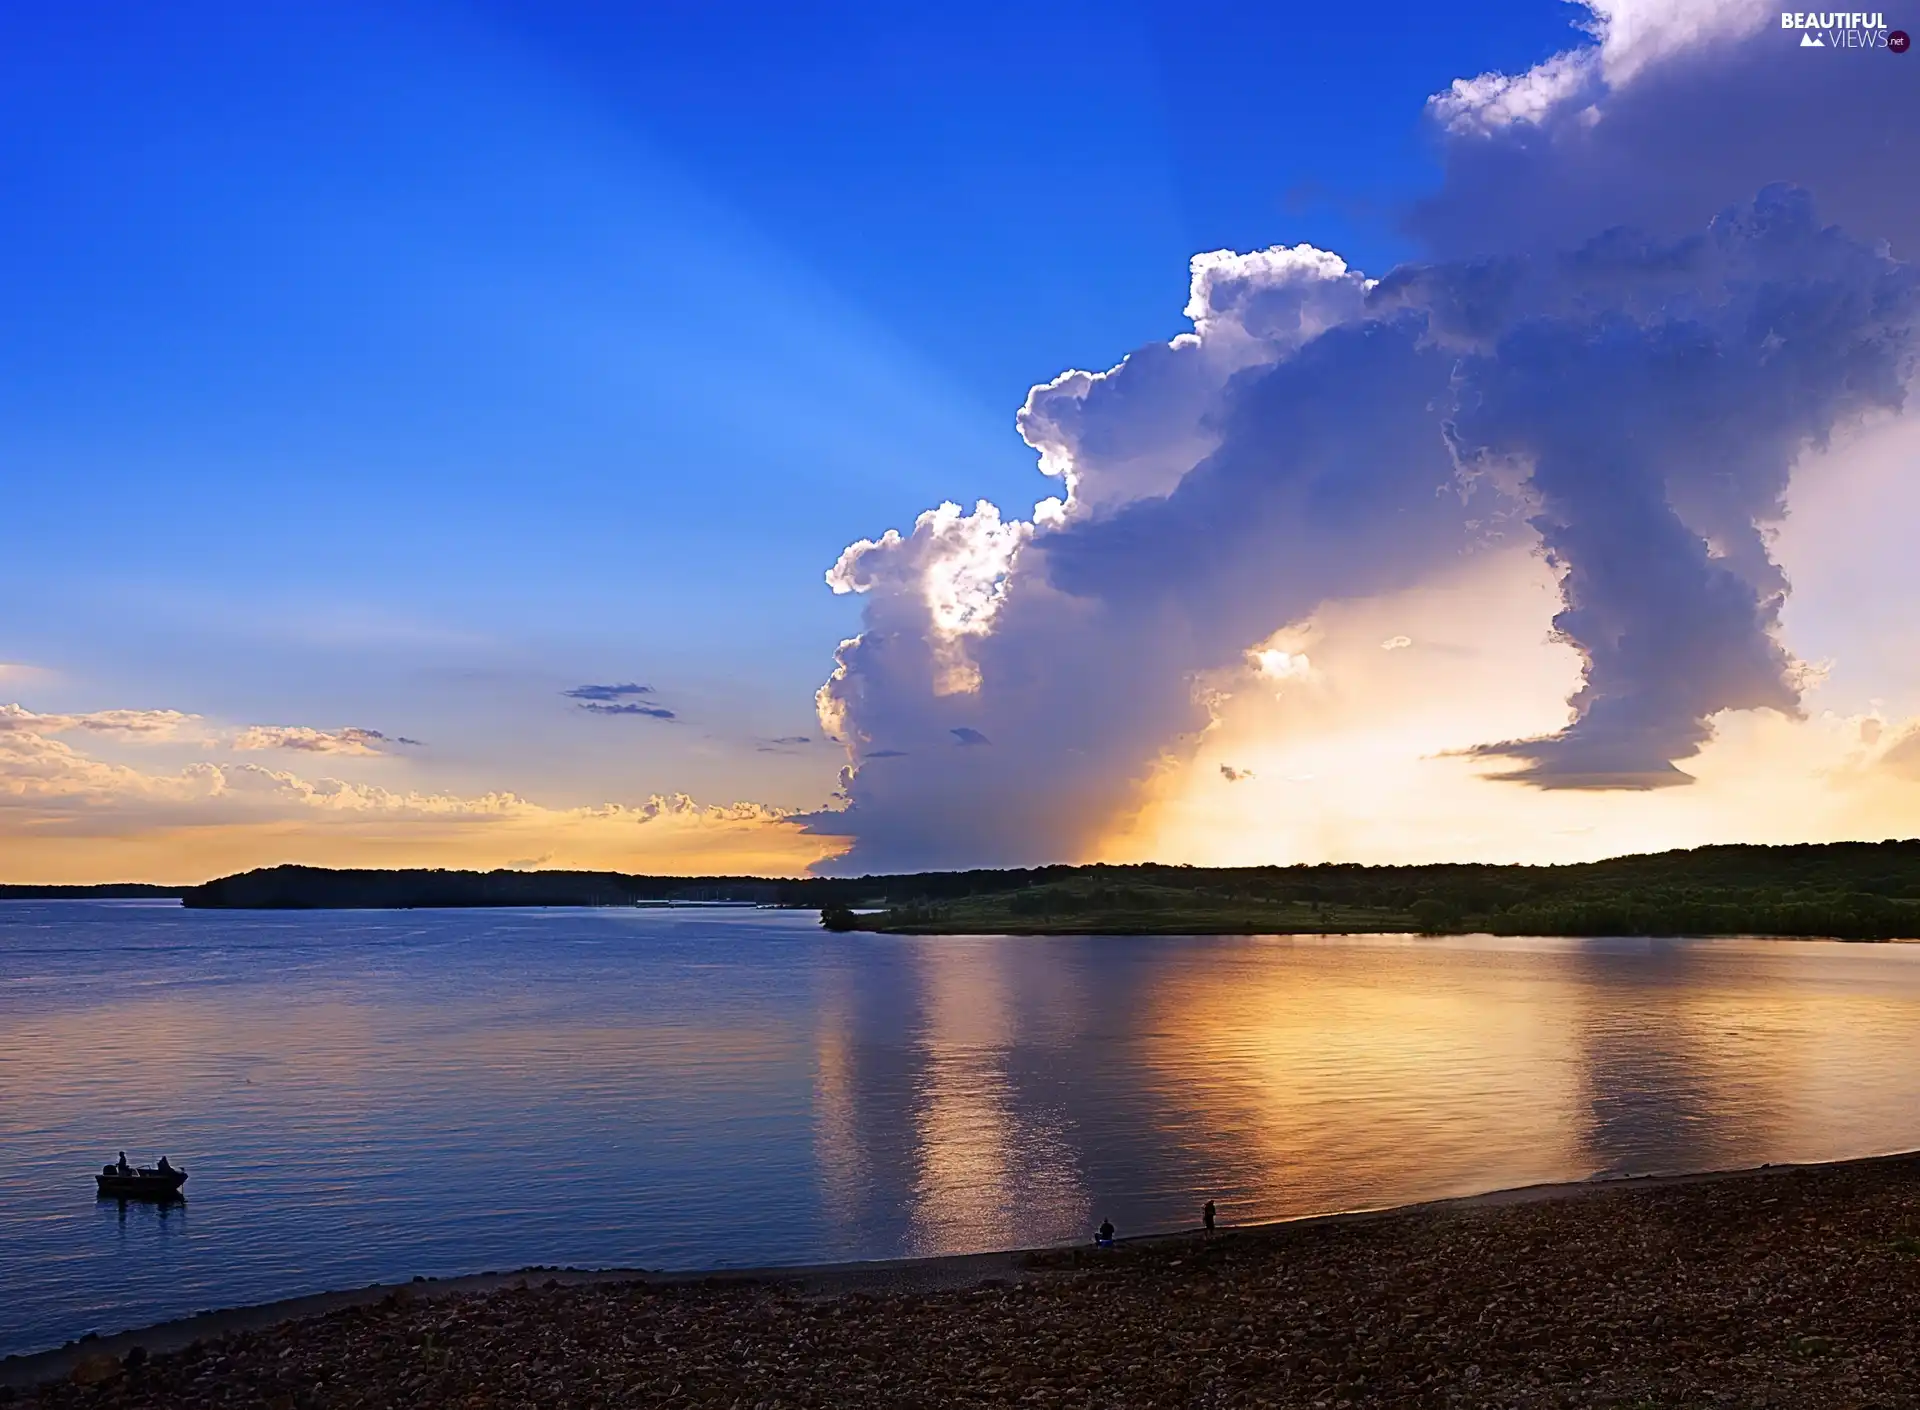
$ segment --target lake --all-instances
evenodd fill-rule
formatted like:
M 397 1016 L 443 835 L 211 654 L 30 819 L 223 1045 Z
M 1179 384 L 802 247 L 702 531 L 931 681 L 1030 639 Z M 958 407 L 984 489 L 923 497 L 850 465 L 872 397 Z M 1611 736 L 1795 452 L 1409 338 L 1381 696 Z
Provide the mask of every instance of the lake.
M 1231 1223 L 1375 1206 L 1543 1181 L 1847 1157 L 1920 1146 L 1920 946 L 1780 942 L 1368 937 L 916 938 L 821 933 L 811 913 L 721 909 L 247 913 L 140 902 L 0 903 L 0 1355 L 222 1306 L 381 1281 L 540 1264 L 693 1268 L 876 1258 L 1082 1240 L 1106 1216 L 1125 1234 L 1192 1226 L 1208 1197 Z M 95 1200 L 90 1175 L 122 1149 L 143 1164 L 163 1153 L 192 1172 L 184 1205 L 166 1209 Z

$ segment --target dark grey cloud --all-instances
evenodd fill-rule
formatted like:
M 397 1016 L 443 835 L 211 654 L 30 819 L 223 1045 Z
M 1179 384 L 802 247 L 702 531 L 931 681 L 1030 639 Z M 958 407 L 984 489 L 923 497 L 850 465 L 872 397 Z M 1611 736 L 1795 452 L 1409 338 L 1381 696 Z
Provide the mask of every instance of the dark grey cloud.
M 621 684 L 586 684 L 561 692 L 566 696 L 577 700 L 603 702 L 612 702 L 635 696 L 656 694 L 652 686 L 629 682 Z
M 677 716 L 673 710 L 658 706 L 635 702 L 617 703 L 605 703 L 597 701 L 585 701 L 578 706 L 582 710 L 600 715 L 639 716 L 666 721 L 676 720 Z
M 1480 753 L 1523 761 L 1512 777 L 1546 786 L 1651 787 L 1689 781 L 1675 766 L 1710 738 L 1709 717 L 1726 709 L 1799 710 L 1794 664 L 1775 634 L 1789 584 L 1770 556 L 1764 526 L 1783 517 L 1790 470 L 1805 447 L 1823 445 L 1835 425 L 1869 411 L 1899 409 L 1913 366 L 1919 298 L 1913 269 L 1817 220 L 1806 192 L 1772 187 L 1751 204 L 1722 214 L 1705 234 L 1669 243 L 1614 232 L 1555 262 L 1526 260 L 1489 300 L 1496 322 L 1461 359 L 1450 437 L 1464 460 L 1524 461 L 1531 523 L 1562 580 L 1564 606 L 1553 627 L 1586 661 L 1569 726 L 1548 738 L 1491 744 Z M 1444 270 L 1406 271 L 1375 291 L 1385 303 L 1422 302 L 1436 286 L 1449 319 L 1461 305 Z
M 987 736 L 978 730 L 970 727 L 963 726 L 953 728 L 949 731 L 961 746 L 973 746 L 986 745 L 991 743 Z
M 1218 768 L 1221 775 L 1227 782 L 1235 782 L 1254 777 L 1253 771 L 1223 764 Z
M 756 752 L 786 755 L 793 755 L 814 743 L 811 736 L 793 735 L 774 738 L 762 741 L 756 747 Z

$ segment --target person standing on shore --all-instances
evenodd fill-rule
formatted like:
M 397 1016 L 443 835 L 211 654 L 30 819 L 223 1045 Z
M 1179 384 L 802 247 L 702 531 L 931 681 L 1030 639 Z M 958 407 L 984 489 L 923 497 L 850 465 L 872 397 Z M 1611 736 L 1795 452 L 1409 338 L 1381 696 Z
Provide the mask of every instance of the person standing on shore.
M 1203 1222 L 1204 1230 L 1210 1234 L 1215 1230 L 1216 1214 L 1216 1206 L 1214 1200 L 1208 1199 L 1203 1206 Z

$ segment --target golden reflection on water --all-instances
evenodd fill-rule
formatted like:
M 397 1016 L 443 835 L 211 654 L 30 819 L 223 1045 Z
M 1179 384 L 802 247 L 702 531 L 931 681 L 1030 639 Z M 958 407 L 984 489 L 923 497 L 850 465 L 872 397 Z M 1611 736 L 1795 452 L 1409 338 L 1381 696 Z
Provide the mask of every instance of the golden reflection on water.
M 1081 1236 L 1109 1205 L 1154 1210 L 1156 1224 L 1188 1223 L 1209 1196 L 1241 1220 L 1366 1207 L 1536 1182 L 1870 1153 L 1914 1140 L 1920 1076 L 1888 1059 L 1919 1034 L 1911 956 L 1881 951 L 1886 971 L 1768 942 L 1425 940 L 1406 937 L 1264 937 L 1173 942 L 1086 941 L 1065 964 L 1037 963 L 1033 941 L 940 941 L 912 951 L 921 1007 L 914 1052 L 912 1247 L 927 1251 Z
M 1555 1019 L 1560 987 L 1525 968 L 1476 963 L 1433 973 L 1412 941 L 1277 938 L 1184 957 L 1156 987 L 1141 1052 L 1160 1107 L 1155 1121 L 1199 1147 L 1220 1188 L 1266 1216 L 1389 1202 L 1416 1185 L 1429 1194 L 1550 1178 L 1569 1166 L 1580 1136 L 1570 1108 L 1575 1076 L 1568 1059 L 1566 1027 Z
M 1023 1100 L 1009 1062 L 1019 1037 L 1010 970 L 1015 957 L 1003 946 L 962 940 L 924 950 L 919 968 L 922 1018 L 914 1040 L 920 1062 L 913 1100 L 915 1174 L 911 1188 L 910 1247 L 920 1253 L 998 1246 L 1012 1227 L 1058 1229 L 1084 1222 L 1085 1197 L 1063 1115 L 1040 1101 Z
M 824 976 L 817 1001 L 815 1027 L 813 1114 L 814 1146 L 825 1213 L 833 1228 L 852 1231 L 861 1216 L 869 1183 L 870 1161 L 861 1133 L 855 1055 L 855 1016 L 847 971 L 836 968 Z

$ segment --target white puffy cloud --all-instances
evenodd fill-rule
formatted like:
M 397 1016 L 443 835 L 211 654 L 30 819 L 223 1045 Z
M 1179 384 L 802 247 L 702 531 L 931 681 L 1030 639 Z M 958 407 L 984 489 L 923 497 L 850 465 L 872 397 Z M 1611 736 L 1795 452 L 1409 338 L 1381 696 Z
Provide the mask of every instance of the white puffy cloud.
M 1491 72 L 1469 79 L 1456 79 L 1448 90 L 1428 100 L 1436 119 L 1454 136 L 1489 136 L 1519 125 L 1537 126 L 1576 98 L 1591 96 L 1601 68 L 1597 48 L 1563 52 L 1517 76 Z
M 216 796 L 223 788 L 223 777 L 214 765 L 194 764 L 172 774 L 156 774 L 93 758 L 53 735 L 21 727 L 16 716 L 12 725 L 0 729 L 0 810 L 30 811 L 51 803 L 65 808 L 115 804 L 190 801 Z
M 1493 72 L 1456 80 L 1428 103 L 1434 115 L 1454 136 L 1489 137 L 1523 126 L 1539 127 L 1573 109 L 1579 121 L 1592 124 L 1605 115 L 1601 105 L 1608 93 L 1632 83 L 1645 70 L 1666 61 L 1676 61 L 1752 35 L 1774 23 L 1777 13 L 1769 0 L 1571 0 L 1589 13 L 1584 27 L 1594 43 L 1554 55 L 1517 76 Z
M 1059 511 L 1036 517 L 1037 522 L 1106 513 L 1133 501 L 1166 493 L 1217 445 L 1222 394 L 1236 372 L 1284 359 L 1320 333 L 1358 316 L 1368 282 L 1337 256 L 1304 244 L 1244 253 L 1220 250 L 1195 255 L 1190 262 L 1190 296 L 1184 312 L 1194 328 L 1166 343 L 1145 345 L 1105 372 L 1069 371 L 1032 390 L 1015 420 L 1022 437 L 1038 453 L 1041 472 L 1064 480 L 1068 494 Z

